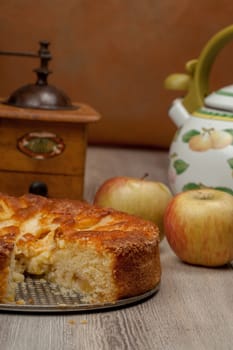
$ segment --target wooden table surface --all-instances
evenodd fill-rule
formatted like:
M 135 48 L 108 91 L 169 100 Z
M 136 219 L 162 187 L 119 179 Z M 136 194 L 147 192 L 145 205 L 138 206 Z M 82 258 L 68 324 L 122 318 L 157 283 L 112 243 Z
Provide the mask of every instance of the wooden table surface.
M 15 314 L 4 312 L 0 313 L 0 350 L 6 350 L 119 350 L 131 349 L 150 350 L 163 349 L 182 350 L 203 349 L 218 350 L 233 349 L 233 272 L 231 266 L 213 269 L 190 266 L 179 261 L 169 248 L 168 243 L 164 239 L 160 246 L 162 270 L 162 279 L 159 292 L 149 299 L 134 306 L 109 311 L 75 314 L 43 315 L 21 314 Z M 95 192 L 101 183 L 106 179 L 113 176 L 124 175 L 140 177 L 149 172 L 149 178 L 167 183 L 167 153 L 153 150 L 126 149 L 93 147 L 88 148 L 86 167 L 85 198 L 91 202 Z

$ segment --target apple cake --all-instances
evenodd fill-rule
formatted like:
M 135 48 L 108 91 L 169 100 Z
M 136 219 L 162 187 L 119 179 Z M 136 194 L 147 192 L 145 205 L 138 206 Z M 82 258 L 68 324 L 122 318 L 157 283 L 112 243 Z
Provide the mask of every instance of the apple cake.
M 120 299 L 142 294 L 154 288 L 160 281 L 161 272 L 159 250 L 159 235 L 158 228 L 152 223 L 130 215 L 111 209 L 94 206 L 85 202 L 62 199 L 53 199 L 27 194 L 20 197 L 15 197 L 0 193 L 0 303 L 14 302 L 17 283 L 23 282 L 26 275 L 40 276 L 44 279 L 59 286 L 64 292 L 71 291 L 80 292 L 83 302 L 92 303 L 114 302 Z

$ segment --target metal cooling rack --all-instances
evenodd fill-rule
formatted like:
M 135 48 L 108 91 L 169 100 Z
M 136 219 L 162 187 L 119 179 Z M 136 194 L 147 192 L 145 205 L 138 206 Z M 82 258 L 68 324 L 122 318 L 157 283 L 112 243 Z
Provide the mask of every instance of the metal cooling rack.
M 141 295 L 120 300 L 114 303 L 94 304 L 88 304 L 82 302 L 80 294 L 76 293 L 71 295 L 63 295 L 60 288 L 44 280 L 30 277 L 26 277 L 25 282 L 18 284 L 16 291 L 16 303 L 10 304 L 0 304 L 0 311 L 27 312 L 51 313 L 72 312 L 76 312 L 96 310 L 115 308 L 132 304 L 145 300 L 155 294 L 159 289 L 159 284 L 151 290 Z

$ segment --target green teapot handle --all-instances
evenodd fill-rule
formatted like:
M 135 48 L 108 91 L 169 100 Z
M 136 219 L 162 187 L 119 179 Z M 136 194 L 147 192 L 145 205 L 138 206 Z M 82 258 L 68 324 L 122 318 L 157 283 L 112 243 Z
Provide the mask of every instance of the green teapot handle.
M 186 73 L 183 74 L 181 73 L 172 74 L 165 79 L 165 88 L 175 90 L 186 90 L 188 91 L 184 98 L 182 102 L 184 106 L 189 113 L 193 112 L 204 105 L 204 99 L 209 92 L 209 79 L 210 71 L 216 57 L 219 52 L 233 37 L 233 25 L 231 25 L 220 31 L 210 39 L 202 51 L 198 59 L 193 59 L 186 63 Z

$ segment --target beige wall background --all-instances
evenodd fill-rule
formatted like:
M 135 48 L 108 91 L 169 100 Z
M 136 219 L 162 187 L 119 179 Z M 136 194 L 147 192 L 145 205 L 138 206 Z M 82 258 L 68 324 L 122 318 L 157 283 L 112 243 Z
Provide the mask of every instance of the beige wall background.
M 176 128 L 168 118 L 167 111 L 173 99 L 183 93 L 163 90 L 163 81 L 170 73 L 183 71 L 185 62 L 198 56 L 205 43 L 220 29 L 233 23 L 233 2 L 229 0 L 218 1 L 214 0 L 197 1 L 181 0 L 98 0 L 41 0 L 36 2 L 28 0 L 1 0 L 0 23 L 0 50 L 12 50 L 37 51 L 39 39 L 48 39 L 51 43 L 51 50 L 54 58 L 51 63 L 52 74 L 49 82 L 61 88 L 75 101 L 88 103 L 102 115 L 101 121 L 89 127 L 89 143 L 125 145 L 135 145 L 168 148 Z M 32 69 L 37 67 L 37 61 L 31 59 L 0 56 L 0 95 L 4 98 L 19 86 L 36 81 Z M 211 79 L 211 89 L 233 83 L 233 47 L 230 43 L 220 54 L 213 68 Z

